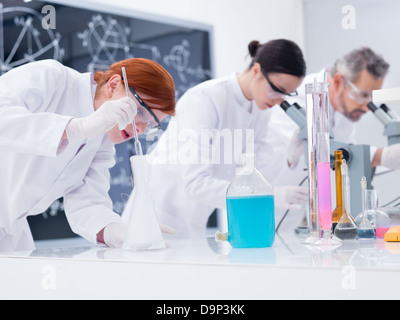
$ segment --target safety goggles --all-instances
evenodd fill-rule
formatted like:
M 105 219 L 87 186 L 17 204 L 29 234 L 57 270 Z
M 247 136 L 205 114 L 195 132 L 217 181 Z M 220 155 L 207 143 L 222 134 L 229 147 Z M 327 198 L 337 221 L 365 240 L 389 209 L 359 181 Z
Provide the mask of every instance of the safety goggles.
M 269 78 L 268 74 L 261 68 L 261 71 L 268 83 L 269 87 L 267 88 L 267 92 L 268 96 L 272 99 L 285 99 L 289 96 L 290 97 L 298 96 L 298 92 L 296 91 L 292 93 L 287 93 L 281 90 L 274 85 Z
M 129 88 L 130 92 L 131 92 L 138 102 L 139 104 L 137 112 L 137 115 L 135 119 L 135 122 L 143 124 L 147 125 L 146 126 L 146 130 L 145 128 L 144 134 L 152 134 L 156 132 L 161 129 L 161 124 L 159 120 L 152 110 L 149 108 L 139 96 L 136 92 L 135 90 L 130 87 Z
M 372 101 L 372 92 L 370 92 L 364 91 L 356 87 L 352 82 L 345 78 L 347 85 L 348 92 L 349 98 L 355 102 L 360 105 L 366 104 Z

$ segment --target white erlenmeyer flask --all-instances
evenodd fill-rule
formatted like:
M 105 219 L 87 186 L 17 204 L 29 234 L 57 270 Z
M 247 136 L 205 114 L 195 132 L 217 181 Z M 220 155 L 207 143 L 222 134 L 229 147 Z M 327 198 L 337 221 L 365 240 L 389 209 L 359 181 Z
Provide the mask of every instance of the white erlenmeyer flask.
M 130 158 L 132 168 L 134 183 L 134 192 L 133 197 L 124 210 L 130 214 L 127 233 L 123 248 L 125 250 L 157 250 L 166 248 L 166 244 L 162 235 L 157 219 L 156 214 L 149 190 L 148 181 L 150 166 L 145 156 L 135 156 Z

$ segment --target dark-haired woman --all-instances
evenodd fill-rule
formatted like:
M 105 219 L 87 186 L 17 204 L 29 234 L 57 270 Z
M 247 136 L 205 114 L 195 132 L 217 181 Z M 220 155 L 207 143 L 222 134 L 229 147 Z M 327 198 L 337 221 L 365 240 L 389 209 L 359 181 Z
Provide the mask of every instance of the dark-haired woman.
M 168 225 L 177 230 L 177 235 L 184 238 L 193 237 L 203 237 L 206 233 L 206 226 L 210 216 L 216 208 L 224 210 L 226 206 L 226 192 L 235 175 L 235 169 L 241 165 L 241 154 L 250 152 L 256 154 L 256 166 L 262 172 L 267 173 L 268 165 L 273 156 L 273 148 L 265 143 L 265 134 L 270 116 L 268 110 L 286 98 L 295 94 L 306 73 L 306 66 L 301 49 L 291 41 L 281 39 L 268 42 L 263 45 L 255 41 L 249 43 L 249 52 L 252 58 L 251 65 L 244 72 L 220 79 L 207 81 L 191 89 L 178 101 L 176 117 L 171 120 L 168 129 L 160 140 L 158 145 L 151 155 L 154 164 L 150 183 L 153 199 L 160 223 Z M 288 206 L 303 204 L 307 199 L 307 193 L 301 189 L 292 187 L 275 189 L 277 206 Z M 282 159 L 283 165 L 286 160 Z

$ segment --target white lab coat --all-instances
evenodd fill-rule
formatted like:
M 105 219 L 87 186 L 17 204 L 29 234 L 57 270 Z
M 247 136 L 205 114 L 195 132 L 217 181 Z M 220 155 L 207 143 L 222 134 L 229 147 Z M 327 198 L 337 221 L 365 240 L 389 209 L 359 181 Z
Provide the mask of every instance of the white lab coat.
M 270 120 L 270 112 L 260 110 L 253 101 L 248 101 L 242 93 L 236 74 L 226 78 L 208 81 L 191 89 L 178 101 L 176 112 L 176 117 L 172 118 L 168 128 L 161 138 L 155 150 L 151 153 L 152 163 L 159 162 L 152 167 L 149 183 L 151 192 L 159 222 L 177 230 L 177 236 L 183 238 L 204 237 L 206 233 L 206 224 L 211 214 L 216 208 L 226 210 L 226 192 L 235 175 L 237 166 L 241 166 L 241 155 L 246 152 L 255 152 L 257 156 L 256 165 L 261 172 L 265 172 L 273 152 L 272 148 L 268 145 L 265 138 L 266 128 Z M 203 129 L 214 129 L 211 139 L 199 139 L 200 134 Z M 219 134 L 233 137 L 232 141 L 228 138 L 221 139 L 225 144 L 220 147 L 217 142 Z M 207 161 L 208 155 L 221 156 L 221 161 Z
M 97 233 L 110 223 L 120 221 L 120 217 L 112 211 L 112 202 L 108 195 L 110 183 L 109 168 L 115 164 L 114 156 L 115 152 L 113 144 L 105 134 L 73 145 L 68 143 L 60 144 L 61 138 L 68 122 L 73 117 L 84 117 L 94 112 L 93 99 L 93 91 L 95 84 L 90 73 L 82 74 L 64 66 L 52 59 L 28 64 L 15 69 L 0 77 L 0 206 L 0 251 L 30 250 L 35 248 L 26 218 L 43 212 L 56 200 L 64 196 L 64 204 L 67 218 L 74 232 L 95 243 Z

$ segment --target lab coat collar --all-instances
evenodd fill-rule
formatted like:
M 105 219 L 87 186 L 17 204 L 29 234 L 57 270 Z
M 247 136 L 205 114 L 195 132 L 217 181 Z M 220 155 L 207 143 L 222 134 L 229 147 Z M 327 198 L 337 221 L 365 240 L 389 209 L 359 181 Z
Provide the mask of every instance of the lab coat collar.
M 93 102 L 96 94 L 97 86 L 96 80 L 95 82 L 94 78 L 94 74 L 92 72 L 90 75 L 92 94 L 92 98 Z
M 237 76 L 239 76 L 235 73 L 231 75 L 230 79 L 233 89 L 234 96 L 239 105 L 246 111 L 249 113 L 252 113 L 253 107 L 253 101 L 249 101 L 244 95 L 239 83 Z
M 88 116 L 94 112 L 94 99 L 97 87 L 97 85 L 95 81 L 94 80 L 94 75 L 91 73 L 82 73 L 79 80 L 80 81 L 79 85 L 81 89 L 80 91 L 82 98 L 85 102 L 84 105 L 87 106 L 83 111 L 81 116 Z

